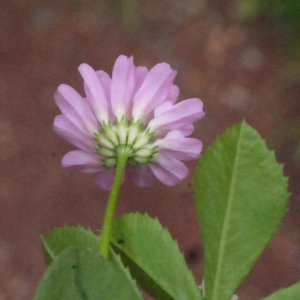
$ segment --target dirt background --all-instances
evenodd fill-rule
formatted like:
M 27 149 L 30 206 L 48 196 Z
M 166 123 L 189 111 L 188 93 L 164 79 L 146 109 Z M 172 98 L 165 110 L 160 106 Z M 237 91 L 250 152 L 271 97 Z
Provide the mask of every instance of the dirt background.
M 98 69 L 103 69 L 111 74 L 112 65 L 119 54 L 134 55 L 136 65 L 151 67 L 159 62 L 166 61 L 179 72 L 175 82 L 181 89 L 181 98 L 200 97 L 204 103 L 206 117 L 197 124 L 194 136 L 202 140 L 206 148 L 227 127 L 245 118 L 266 139 L 270 148 L 275 149 L 278 160 L 285 164 L 285 173 L 290 177 L 290 190 L 292 194 L 288 212 L 279 231 L 249 276 L 237 292 L 241 300 L 259 299 L 281 287 L 290 285 L 300 279 L 300 198 L 299 194 L 300 142 L 299 61 L 293 55 L 293 44 L 286 39 L 279 20 L 254 13 L 251 9 L 232 1 L 201 0 L 101 1 L 58 1 L 0 0 L 0 148 L 0 300 L 30 300 L 45 270 L 43 259 L 40 236 L 58 226 L 79 224 L 97 230 L 101 226 L 106 201 L 108 194 L 96 188 L 92 176 L 61 168 L 60 161 L 65 152 L 74 148 L 52 133 L 53 118 L 59 113 L 52 96 L 60 83 L 67 83 L 82 92 L 82 82 L 77 68 L 83 61 Z M 157 182 L 153 189 L 141 189 L 126 181 L 116 214 L 134 211 L 146 212 L 157 217 L 171 232 L 178 242 L 199 283 L 202 278 L 202 261 L 203 255 L 193 199 L 193 176 L 196 163 L 189 163 L 190 171 L 189 177 L 174 188 L 167 187 Z

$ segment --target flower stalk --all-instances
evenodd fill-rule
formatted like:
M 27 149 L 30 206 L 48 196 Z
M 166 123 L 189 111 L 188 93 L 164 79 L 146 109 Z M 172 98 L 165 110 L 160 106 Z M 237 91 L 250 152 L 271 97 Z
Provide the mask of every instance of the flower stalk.
M 126 166 L 126 165 L 130 152 L 127 146 L 119 147 L 119 152 L 117 161 L 116 170 L 113 182 L 108 201 L 106 209 L 101 233 L 100 246 L 100 254 L 106 259 L 108 259 L 110 242 L 112 229 L 114 214 L 121 185 L 122 183 L 123 176 Z

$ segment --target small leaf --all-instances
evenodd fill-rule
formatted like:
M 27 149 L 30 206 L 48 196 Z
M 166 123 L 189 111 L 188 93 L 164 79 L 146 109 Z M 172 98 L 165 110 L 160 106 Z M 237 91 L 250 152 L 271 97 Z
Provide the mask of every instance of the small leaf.
M 261 299 L 262 300 L 284 300 L 282 299 L 291 300 L 299 300 L 300 298 L 300 282 L 297 283 L 287 288 L 283 288 L 275 292 L 269 296 L 265 298 Z
M 94 252 L 98 252 L 100 242 L 99 237 L 94 234 L 91 230 L 87 230 L 79 226 L 75 227 L 66 226 L 62 228 L 57 228 L 48 233 L 42 237 L 43 244 L 44 248 L 44 253 L 46 264 L 49 265 L 55 257 L 71 246 L 79 246 L 92 249 Z
M 184 259 L 178 247 L 177 242 L 173 240 L 169 232 L 161 226 L 157 219 L 153 219 L 146 215 L 142 215 L 138 213 L 130 213 L 116 220 L 113 227 L 112 240 L 113 247 L 117 253 L 120 253 L 122 260 L 138 283 L 145 291 L 156 299 L 161 300 L 169 300 L 174 299 L 178 300 L 193 299 L 193 300 L 202 299 L 199 289 L 191 272 L 188 268 Z
M 134 281 L 131 277 L 128 270 L 125 269 L 119 258 L 113 261 L 104 259 L 101 255 L 85 248 L 75 247 L 71 247 L 66 250 L 56 258 L 47 270 L 43 279 L 37 290 L 34 300 L 43 300 L 47 299 L 56 300 L 126 300 L 139 300 L 143 299 Z
M 245 122 L 243 122 L 230 128 L 210 146 L 201 159 L 196 175 L 195 189 L 197 209 L 204 246 L 204 272 L 206 296 L 208 300 L 229 300 L 241 282 L 248 273 L 278 228 L 285 213 L 288 195 L 287 190 L 287 180 L 283 175 L 282 166 L 277 163 L 273 152 L 268 150 L 265 143 L 256 131 Z

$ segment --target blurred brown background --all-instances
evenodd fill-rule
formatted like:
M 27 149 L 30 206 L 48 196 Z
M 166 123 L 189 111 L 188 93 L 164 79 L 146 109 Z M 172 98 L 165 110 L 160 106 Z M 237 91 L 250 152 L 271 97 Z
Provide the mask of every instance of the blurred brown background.
M 134 55 L 136 65 L 151 67 L 159 62 L 166 61 L 179 72 L 175 81 L 181 89 L 181 98 L 200 97 L 203 101 L 207 117 L 198 123 L 194 135 L 204 142 L 205 148 L 227 127 L 245 118 L 267 141 L 269 147 L 275 149 L 278 160 L 285 164 L 285 172 L 290 178 L 290 190 L 292 194 L 288 213 L 281 228 L 249 276 L 237 292 L 241 300 L 258 299 L 283 286 L 288 286 L 300 279 L 300 198 L 299 194 L 300 146 L 300 110 L 299 93 L 300 63 L 297 39 L 298 29 L 290 21 L 299 11 L 292 10 L 292 18 L 286 7 L 275 7 L 270 0 L 265 0 L 261 6 L 258 0 L 223 1 L 211 0 L 153 0 L 147 1 L 129 0 L 99 1 L 69 0 L 62 1 L 22 0 L 0 1 L 0 163 L 0 300 L 31 299 L 35 289 L 45 270 L 42 252 L 40 235 L 58 226 L 79 224 L 96 230 L 100 228 L 108 194 L 96 188 L 92 176 L 61 168 L 60 161 L 64 153 L 74 148 L 52 133 L 53 118 L 60 112 L 53 101 L 53 95 L 59 83 L 67 83 L 82 92 L 82 81 L 77 71 L 79 64 L 86 61 L 96 69 L 103 69 L 110 74 L 114 61 L 119 54 Z M 174 188 L 167 187 L 157 182 L 153 189 L 139 189 L 128 181 L 124 184 L 117 214 L 133 211 L 147 212 L 167 226 L 185 254 L 188 263 L 200 285 L 202 278 L 202 261 L 203 255 L 193 200 L 193 176 L 196 163 L 189 163 L 190 176 Z M 286 1 L 297 6 L 297 1 Z

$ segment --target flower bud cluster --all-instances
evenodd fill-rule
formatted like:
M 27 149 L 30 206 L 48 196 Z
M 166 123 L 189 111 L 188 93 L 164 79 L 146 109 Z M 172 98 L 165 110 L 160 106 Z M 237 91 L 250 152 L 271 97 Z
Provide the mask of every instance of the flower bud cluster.
M 113 124 L 110 122 L 102 124 L 102 129 L 96 133 L 94 133 L 94 137 L 97 143 L 96 152 L 103 157 L 102 164 L 105 167 L 112 167 L 116 166 L 120 149 L 128 151 L 128 163 L 134 166 L 151 162 L 153 156 L 157 151 L 157 146 L 153 146 L 151 142 L 153 135 L 148 128 L 146 130 L 140 121 L 127 120 L 124 116 Z

